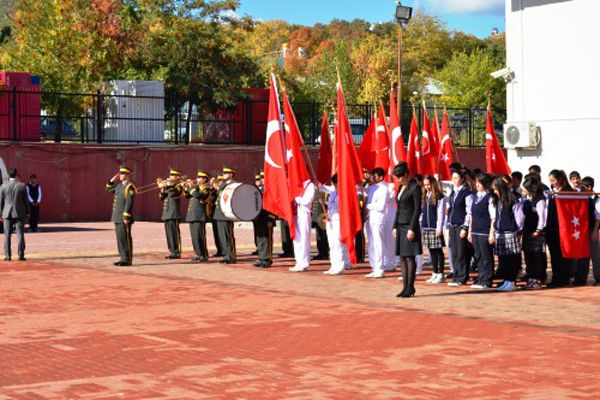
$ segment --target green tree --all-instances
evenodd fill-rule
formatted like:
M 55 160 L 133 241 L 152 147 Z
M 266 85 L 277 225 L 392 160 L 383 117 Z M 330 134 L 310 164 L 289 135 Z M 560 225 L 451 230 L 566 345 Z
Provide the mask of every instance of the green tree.
M 490 73 L 503 67 L 487 50 L 475 50 L 472 54 L 457 53 L 451 58 L 447 65 L 438 72 L 435 77 L 444 91 L 443 100 L 451 106 L 464 108 L 474 106 L 486 107 L 487 103 L 487 95 L 491 95 L 492 104 L 497 108 L 505 109 L 505 84 L 504 80 L 491 78 Z

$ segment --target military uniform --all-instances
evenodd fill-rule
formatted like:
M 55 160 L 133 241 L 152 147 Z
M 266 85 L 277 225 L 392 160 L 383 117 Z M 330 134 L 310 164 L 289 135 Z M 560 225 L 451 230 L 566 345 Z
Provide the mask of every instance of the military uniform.
M 185 190 L 184 196 L 189 199 L 189 203 L 185 222 L 189 223 L 193 248 L 196 256 L 192 261 L 208 261 L 208 254 L 206 240 L 206 223 L 209 219 L 211 213 L 212 201 L 212 191 L 209 183 L 204 183 L 199 185 L 194 185 L 192 188 Z M 204 177 L 209 178 L 207 174 L 200 172 L 197 177 Z
M 211 208 L 209 216 L 209 220 L 211 221 L 212 227 L 213 237 L 217 253 L 213 256 L 218 257 L 222 257 L 223 255 L 221 244 L 218 234 L 217 223 L 214 219 L 214 214 L 217 206 L 218 198 L 218 189 L 213 188 L 210 199 L 212 207 Z M 216 178 L 222 180 L 222 175 Z
M 116 262 L 115 265 L 122 266 L 127 266 L 132 264 L 132 242 L 131 227 L 134 221 L 133 214 L 134 199 L 137 192 L 133 183 L 127 181 L 117 184 L 113 181 L 109 180 L 106 185 L 106 190 L 114 194 L 114 198 L 111 218 L 111 222 L 115 223 L 115 228 L 118 250 L 120 257 L 120 261 Z M 129 169 L 124 167 L 120 169 L 120 173 L 132 173 Z
M 223 260 L 219 261 L 222 263 L 232 264 L 236 263 L 236 249 L 233 228 L 233 222 L 226 217 L 221 209 L 220 202 L 223 190 L 230 184 L 236 182 L 231 179 L 231 180 L 224 182 L 219 188 L 217 192 L 217 198 L 214 216 L 213 218 L 216 223 L 219 238 L 223 255 Z M 234 171 L 228 168 L 224 168 L 223 173 L 233 173 Z
M 164 222 L 167 239 L 167 242 L 170 254 L 165 258 L 173 259 L 177 259 L 181 257 L 181 238 L 179 225 L 181 220 L 180 209 L 180 200 L 183 194 L 183 189 L 180 183 L 176 183 L 162 188 L 159 194 L 159 198 L 163 201 L 163 209 L 161 218 Z M 175 176 L 181 176 L 178 171 L 172 170 L 170 175 Z
M 270 267 L 272 264 L 273 238 L 272 240 L 273 232 L 273 228 L 276 220 L 276 216 L 268 212 L 264 209 L 260 209 L 262 210 L 253 222 L 257 241 L 257 246 L 258 260 L 253 266 L 264 268 Z M 263 196 L 264 194 L 264 186 L 259 186 L 259 190 Z

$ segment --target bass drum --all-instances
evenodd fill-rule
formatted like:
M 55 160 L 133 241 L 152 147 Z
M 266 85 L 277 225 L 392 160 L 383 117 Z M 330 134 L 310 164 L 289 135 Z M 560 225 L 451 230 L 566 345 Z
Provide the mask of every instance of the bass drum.
M 258 216 L 262 208 L 262 196 L 258 188 L 254 185 L 243 183 L 233 183 L 226 186 L 222 192 L 219 200 L 221 209 L 226 218 L 233 221 L 251 221 Z

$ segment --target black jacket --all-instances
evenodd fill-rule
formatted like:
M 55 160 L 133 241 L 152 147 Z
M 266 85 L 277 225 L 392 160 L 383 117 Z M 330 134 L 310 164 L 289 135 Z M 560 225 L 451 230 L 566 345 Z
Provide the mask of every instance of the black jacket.
M 124 219 L 128 219 L 133 224 L 133 214 L 134 198 L 137 192 L 133 183 L 129 182 L 125 185 L 121 183 L 116 184 L 115 182 L 108 181 L 106 185 L 106 190 L 109 192 L 114 193 L 113 210 L 112 208 L 111 222 L 124 224 Z
M 413 180 L 411 180 L 398 200 L 398 193 L 396 194 L 397 208 L 396 218 L 395 222 L 396 226 L 402 226 L 414 231 L 415 232 L 419 232 L 419 219 L 421 212 L 421 203 L 422 191 L 420 186 Z

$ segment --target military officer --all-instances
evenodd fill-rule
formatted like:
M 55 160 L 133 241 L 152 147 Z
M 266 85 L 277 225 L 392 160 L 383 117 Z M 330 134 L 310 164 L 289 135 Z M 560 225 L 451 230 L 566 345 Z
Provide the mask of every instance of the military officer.
M 162 220 L 164 221 L 168 247 L 170 254 L 164 258 L 171 259 L 177 259 L 181 258 L 181 238 L 179 224 L 181 219 L 180 210 L 180 200 L 183 195 L 183 188 L 181 182 L 181 172 L 175 169 L 171 169 L 167 179 L 159 183 L 160 190 L 159 197 L 163 202 Z
M 208 182 L 210 176 L 203 171 L 199 171 L 195 182 L 191 182 L 185 187 L 184 192 L 185 197 L 189 199 L 188 212 L 187 210 L 186 220 L 189 224 L 190 228 L 192 243 L 195 255 L 191 260 L 193 262 L 208 262 L 208 254 L 206 240 L 206 223 L 209 219 L 212 200 L 212 189 Z
M 227 186 L 235 182 L 233 178 L 235 173 L 233 169 L 225 166 L 222 171 L 224 181 L 219 188 L 217 192 L 217 199 L 214 217 L 213 217 L 216 222 L 218 234 L 221 245 L 221 249 L 223 253 L 223 258 L 219 263 L 236 264 L 236 249 L 233 228 L 233 222 L 226 217 L 222 211 L 220 203 L 223 191 Z
M 131 227 L 134 221 L 133 214 L 134 199 L 137 192 L 135 186 L 130 180 L 132 172 L 130 168 L 122 166 L 119 170 L 106 184 L 106 191 L 114 193 L 114 197 L 111 221 L 115 224 L 115 228 L 118 250 L 121 259 L 113 264 L 116 266 L 130 266 L 132 263 L 132 242 Z
M 258 215 L 253 221 L 253 227 L 254 243 L 256 247 L 256 250 L 252 252 L 252 255 L 258 255 L 258 246 L 257 231 L 257 227 L 256 222 L 257 224 Z M 260 173 L 255 175 L 255 186 L 260 189 L 258 190 L 262 193 L 261 194 L 264 192 L 264 188 L 261 189 L 262 186 L 264 186 L 264 182 L 261 178 L 261 177 Z
M 214 241 L 217 251 L 214 255 L 214 257 L 222 257 L 223 253 L 221 248 L 221 244 L 219 239 L 217 225 L 216 221 L 214 219 L 214 214 L 216 209 L 218 198 L 218 190 L 223 182 L 223 175 L 219 175 L 216 177 L 211 179 L 210 184 L 212 189 L 211 200 L 211 210 L 209 218 L 211 222 L 212 226 L 213 236 Z
M 262 210 L 253 222 L 257 241 L 257 246 L 258 260 L 253 265 L 260 268 L 266 268 L 271 267 L 272 263 L 273 240 L 272 239 L 274 225 L 277 217 L 263 209 Z M 260 192 L 264 195 L 264 174 L 261 171 L 259 185 L 258 187 Z

